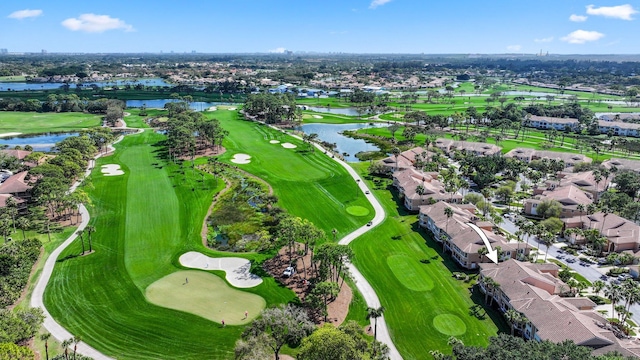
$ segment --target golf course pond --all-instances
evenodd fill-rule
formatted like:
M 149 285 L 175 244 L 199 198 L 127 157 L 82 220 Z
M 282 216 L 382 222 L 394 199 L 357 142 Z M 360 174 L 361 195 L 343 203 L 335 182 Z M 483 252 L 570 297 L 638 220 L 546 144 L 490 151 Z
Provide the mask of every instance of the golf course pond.
M 152 100 L 126 100 L 126 107 L 131 108 L 139 108 L 145 106 L 148 108 L 158 108 L 162 109 L 168 103 L 176 102 L 181 101 L 176 99 L 156 99 Z M 220 105 L 238 105 L 233 103 L 225 102 L 206 102 L 196 101 L 189 104 L 191 109 L 198 111 L 204 111 L 212 107 Z
M 76 132 L 72 132 L 70 133 L 48 133 L 42 134 L 10 137 L 0 138 L 0 145 L 8 145 L 10 149 L 18 146 L 24 147 L 24 146 L 28 145 L 32 146 L 35 151 L 49 152 L 55 145 L 57 143 L 71 136 L 76 136 L 80 134 Z
M 106 81 L 86 82 L 82 83 L 82 87 L 90 88 L 94 85 L 99 87 L 120 86 L 128 85 L 133 86 L 140 84 L 146 86 L 156 86 L 165 87 L 174 86 L 176 85 L 165 82 L 162 78 L 151 78 L 149 79 L 143 79 L 137 80 L 133 79 Z M 66 83 L 54 82 L 4 82 L 0 84 L 0 91 L 17 91 L 50 90 L 58 89 Z M 70 83 L 72 89 L 76 88 L 76 84 Z
M 352 130 L 388 126 L 385 124 L 376 123 L 374 124 L 358 123 L 356 124 L 307 124 L 301 125 L 298 129 L 307 134 L 316 133 L 321 141 L 336 144 L 336 151 L 341 154 L 349 154 L 344 156 L 344 159 L 349 162 L 359 162 L 355 154 L 362 151 L 378 151 L 379 149 L 376 145 L 368 143 L 361 139 L 355 139 L 342 135 L 341 132 L 347 130 Z

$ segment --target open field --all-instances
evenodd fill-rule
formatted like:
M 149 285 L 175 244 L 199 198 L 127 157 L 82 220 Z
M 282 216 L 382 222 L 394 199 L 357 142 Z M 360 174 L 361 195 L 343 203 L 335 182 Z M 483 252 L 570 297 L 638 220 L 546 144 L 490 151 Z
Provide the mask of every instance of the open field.
M 23 112 L 0 112 L 0 133 L 19 132 L 24 134 L 28 134 L 50 132 L 61 132 L 76 131 L 98 126 L 102 123 L 100 116 L 96 115 L 81 113 L 45 113 Z
M 354 263 L 374 288 L 386 310 L 384 314 L 393 340 L 404 359 L 424 359 L 430 350 L 436 349 L 449 354 L 451 349 L 447 344 L 448 336 L 456 336 L 467 345 L 479 345 L 486 346 L 489 337 L 500 331 L 508 331 L 508 327 L 499 314 L 488 308 L 485 319 L 478 319 L 470 314 L 470 309 L 477 304 L 482 304 L 484 299 L 477 289 L 472 294 L 468 283 L 452 278 L 452 271 L 460 271 L 447 255 L 443 255 L 439 246 L 424 232 L 418 229 L 416 214 L 407 214 L 398 204 L 392 193 L 386 189 L 372 190 L 383 205 L 388 217 L 381 225 L 354 241 L 351 245 L 355 253 Z M 366 178 L 366 163 L 353 166 Z M 401 235 L 400 240 L 392 240 L 391 236 Z
M 221 254 L 203 248 L 200 236 L 201 225 L 213 195 L 225 185 L 206 175 L 202 184 L 200 175 L 191 170 L 183 170 L 177 165 L 166 165 L 156 155 L 162 135 L 148 131 L 142 134 L 129 136 L 116 146 L 118 150 L 113 156 L 100 159 L 92 176 L 95 189 L 90 192 L 93 204 L 91 225 L 98 229 L 93 235 L 94 254 L 78 257 L 80 243 L 75 243 L 62 253 L 45 294 L 45 302 L 52 315 L 65 327 L 102 352 L 120 359 L 146 359 L 169 358 L 176 359 L 231 358 L 235 341 L 242 331 L 242 327 L 228 326 L 224 329 L 199 316 L 152 305 L 145 298 L 146 289 L 156 281 L 179 270 L 178 256 L 193 249 L 215 257 Z M 295 297 L 292 292 L 277 285 L 273 278 L 266 278 L 260 286 L 242 291 L 262 296 L 267 306 L 290 301 Z M 104 177 L 99 171 L 102 164 L 119 164 L 126 173 L 121 176 Z M 251 259 L 259 259 L 265 255 L 249 254 L 233 254 Z M 224 276 L 223 272 L 211 272 L 218 276 Z
M 263 125 L 247 121 L 237 120 L 237 112 L 233 111 L 220 110 L 213 112 L 207 112 L 206 116 L 219 119 L 222 126 L 230 132 L 224 144 L 227 151 L 219 157 L 223 161 L 229 161 L 238 153 L 251 155 L 250 163 L 236 165 L 270 183 L 279 199 L 279 205 L 294 215 L 306 218 L 330 235 L 333 228 L 338 230 L 337 239 L 354 230 L 373 218 L 373 209 L 346 171 L 327 156 L 318 151 L 311 152 L 306 144 L 288 135 Z M 369 214 L 362 216 L 350 215 L 346 208 L 356 206 L 369 210 Z M 298 147 L 291 149 L 285 148 L 281 145 L 288 142 Z M 269 143 L 276 139 L 281 143 Z

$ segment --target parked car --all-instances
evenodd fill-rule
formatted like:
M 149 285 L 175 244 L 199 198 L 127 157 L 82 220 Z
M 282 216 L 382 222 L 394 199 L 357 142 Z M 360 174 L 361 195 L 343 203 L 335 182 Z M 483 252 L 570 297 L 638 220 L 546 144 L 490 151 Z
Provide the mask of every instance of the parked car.
M 284 270 L 283 275 L 288 277 L 292 276 L 296 272 L 294 267 L 293 266 L 289 266 Z
M 617 278 L 619 281 L 623 281 L 627 279 L 631 278 L 631 275 L 630 275 L 626 273 L 622 273 L 624 274 L 620 274 Z
M 601 275 L 600 278 L 601 280 L 605 281 L 609 280 L 609 277 L 606 275 Z

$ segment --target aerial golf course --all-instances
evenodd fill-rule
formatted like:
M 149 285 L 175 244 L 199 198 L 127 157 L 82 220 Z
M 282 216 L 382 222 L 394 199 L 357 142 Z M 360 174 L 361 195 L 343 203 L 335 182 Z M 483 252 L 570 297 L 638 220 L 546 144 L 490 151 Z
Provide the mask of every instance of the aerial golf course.
M 104 354 L 121 359 L 173 359 L 232 358 L 234 345 L 243 329 L 240 325 L 248 323 L 257 316 L 262 308 L 292 301 L 296 296 L 272 278 L 265 278 L 257 287 L 239 288 L 231 287 L 223 271 L 188 269 L 180 264 L 180 256 L 193 250 L 211 257 L 237 257 L 253 260 L 264 259 L 267 255 L 252 253 L 245 254 L 216 252 L 203 247 L 200 230 L 213 196 L 226 186 L 223 181 L 192 169 L 190 161 L 181 164 L 171 164 L 160 158 L 162 135 L 148 130 L 141 134 L 126 136 L 116 147 L 115 154 L 98 160 L 86 190 L 90 195 L 91 224 L 97 230 L 92 236 L 94 253 L 79 257 L 81 243 L 76 242 L 61 254 L 45 294 L 45 303 L 52 316 L 67 329 Z M 225 142 L 226 153 L 220 156 L 221 161 L 228 162 L 237 153 L 250 154 L 250 162 L 237 166 L 269 182 L 280 200 L 279 204 L 293 214 L 309 219 L 329 235 L 334 227 L 340 236 L 360 227 L 373 217 L 373 210 L 345 170 L 319 151 L 309 152 L 306 144 L 280 132 L 249 122 L 238 120 L 236 111 L 219 111 L 212 113 L 230 133 Z M 118 165 L 122 175 L 106 176 L 100 171 L 104 165 Z M 249 319 L 243 319 L 245 310 L 249 312 Z M 364 318 L 364 308 L 360 307 L 360 317 Z M 282 143 L 295 144 L 286 148 Z M 222 327 L 222 318 L 228 326 Z

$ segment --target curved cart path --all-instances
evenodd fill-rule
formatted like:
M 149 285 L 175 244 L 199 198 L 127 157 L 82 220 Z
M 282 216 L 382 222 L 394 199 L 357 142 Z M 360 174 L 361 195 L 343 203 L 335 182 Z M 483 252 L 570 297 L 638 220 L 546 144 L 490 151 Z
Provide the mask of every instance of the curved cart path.
M 360 189 L 368 200 L 373 206 L 375 213 L 371 226 L 364 225 L 341 239 L 338 244 L 346 245 L 384 221 L 386 217 L 385 211 L 380 203 L 367 186 L 363 180 L 353 168 L 344 161 L 334 156 L 333 159 L 346 169 L 347 171 L 357 183 Z M 366 301 L 368 307 L 377 308 L 382 305 L 373 288 L 353 264 L 349 263 L 347 265 L 357 287 Z M 391 339 L 384 316 L 377 318 L 377 334 L 378 340 L 387 345 L 389 349 L 389 358 L 392 360 L 401 360 L 402 357 Z M 316 143 L 312 143 L 316 148 L 329 154 L 331 152 Z M 374 327 L 374 319 L 371 319 L 371 326 Z M 303 139 L 296 135 L 291 135 L 301 140 Z M 369 194 L 365 193 L 369 190 Z M 280 129 L 274 128 L 280 131 Z
M 52 317 L 44 305 L 43 298 L 44 292 L 50 279 L 58 257 L 66 247 L 70 245 L 77 237 L 77 231 L 85 229 L 90 219 L 88 211 L 84 205 L 80 203 L 79 210 L 82 220 L 75 232 L 57 248 L 53 251 L 47 259 L 31 296 L 30 306 L 42 308 L 45 318 L 43 325 L 51 334 L 55 338 L 61 342 L 74 336 L 57 322 Z M 101 353 L 84 342 L 77 343 L 77 353 L 86 356 L 91 357 L 96 360 L 113 360 L 113 359 Z M 75 182 L 71 187 L 69 192 L 74 192 L 84 179 L 88 177 L 95 166 L 95 159 L 116 150 L 113 146 L 109 145 L 106 152 L 100 152 L 90 161 L 83 178 Z M 120 136 L 113 144 L 122 140 L 124 136 Z

